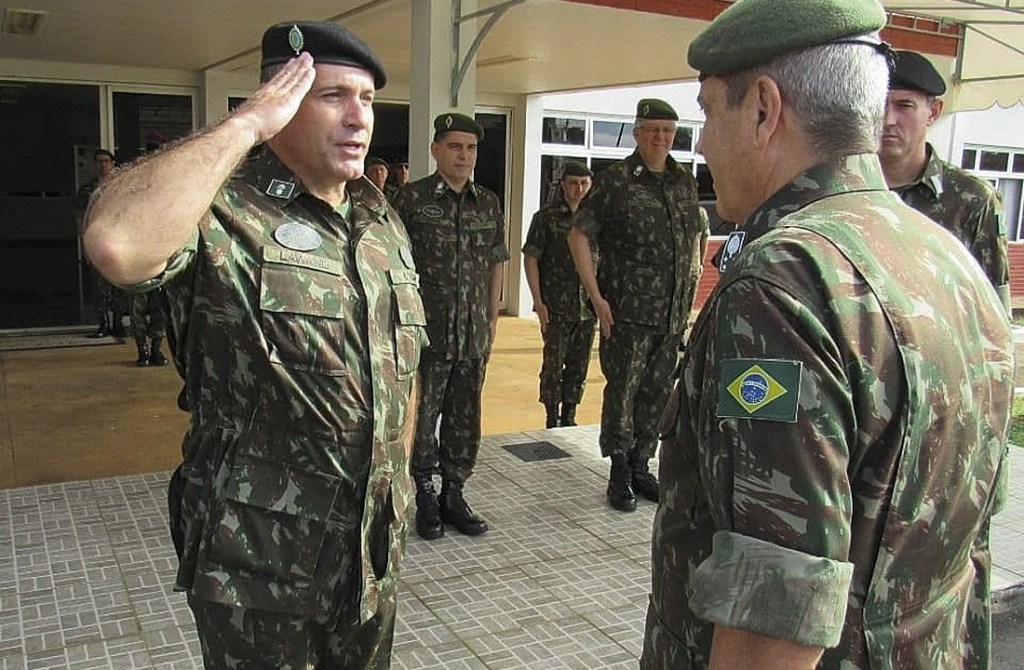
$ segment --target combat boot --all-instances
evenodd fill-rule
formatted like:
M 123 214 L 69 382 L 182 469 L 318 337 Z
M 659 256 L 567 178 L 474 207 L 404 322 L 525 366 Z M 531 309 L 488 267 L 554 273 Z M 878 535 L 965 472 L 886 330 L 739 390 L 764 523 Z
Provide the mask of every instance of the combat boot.
M 414 477 L 416 488 L 416 502 L 417 510 L 415 519 L 416 533 L 425 540 L 433 540 L 441 538 L 444 534 L 444 530 L 440 515 L 438 496 L 434 489 L 431 476 L 418 475 Z
M 168 364 L 168 360 L 162 351 L 162 338 L 152 338 L 149 360 L 149 364 L 152 366 L 165 366 Z
M 632 486 L 635 493 L 653 502 L 658 502 L 660 498 L 659 483 L 657 479 L 649 470 L 648 459 L 642 458 L 630 457 L 630 466 L 632 477 Z
M 563 402 L 560 417 L 560 425 L 563 427 L 572 427 L 577 426 L 576 419 L 576 413 L 577 405 L 574 403 Z
M 557 403 L 545 403 L 546 415 L 546 423 L 545 428 L 549 429 L 559 427 L 559 409 Z
M 607 496 L 609 503 L 614 509 L 624 512 L 634 512 L 638 503 L 632 487 L 630 467 L 625 454 L 612 454 L 609 480 L 607 490 Z
M 145 367 L 150 365 L 150 351 L 145 339 L 146 338 L 136 338 L 138 357 L 136 363 L 137 367 Z
M 464 499 L 463 494 L 464 481 L 446 479 L 442 482 L 440 509 L 440 516 L 445 523 L 453 525 L 460 533 L 470 536 L 480 535 L 488 531 L 488 525 L 486 521 L 474 513 Z

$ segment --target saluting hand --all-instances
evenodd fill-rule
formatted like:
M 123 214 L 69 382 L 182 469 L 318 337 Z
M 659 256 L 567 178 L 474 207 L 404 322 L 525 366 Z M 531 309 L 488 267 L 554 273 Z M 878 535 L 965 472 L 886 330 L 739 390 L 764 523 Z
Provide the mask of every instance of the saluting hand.
M 312 57 L 308 52 L 303 53 L 289 61 L 268 81 L 261 86 L 233 115 L 233 119 L 249 124 L 254 134 L 256 143 L 264 142 L 278 133 L 294 117 L 306 94 L 311 88 L 316 76 Z

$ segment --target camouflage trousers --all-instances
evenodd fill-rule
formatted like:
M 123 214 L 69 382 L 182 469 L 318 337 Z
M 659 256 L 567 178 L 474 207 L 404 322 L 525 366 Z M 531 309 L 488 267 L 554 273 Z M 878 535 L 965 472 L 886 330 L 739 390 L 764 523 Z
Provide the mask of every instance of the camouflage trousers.
M 600 363 L 606 382 L 603 397 L 600 439 L 601 454 L 605 457 L 615 454 L 627 454 L 639 459 L 650 459 L 657 448 L 659 421 L 670 395 L 683 333 L 663 334 L 649 328 L 626 323 L 617 323 L 613 326 L 611 338 L 601 340 L 599 348 Z
M 128 298 L 125 292 L 109 283 L 98 271 L 90 267 L 93 287 L 93 302 L 97 319 L 100 324 L 106 323 L 116 326 L 119 319 L 128 311 L 127 306 Z M 114 323 L 108 321 L 112 312 Z
M 472 475 L 480 445 L 481 427 L 481 396 L 488 359 L 482 357 L 457 362 L 423 352 L 418 369 L 420 397 L 411 466 L 413 475 L 429 476 L 439 471 L 444 479 L 465 481 Z M 440 418 L 439 441 L 435 433 Z
M 163 297 L 161 288 L 144 293 L 131 295 L 131 314 L 132 334 L 135 339 L 150 339 L 163 338 L 165 334 L 166 318 L 163 303 Z
M 188 602 L 197 625 L 206 670 L 385 670 L 390 669 L 396 611 L 394 594 L 388 598 L 381 598 L 377 614 L 365 623 L 359 623 L 357 614 L 354 622 L 343 622 L 331 628 L 319 619 L 301 618 L 289 614 L 236 607 L 189 596 Z
M 568 319 L 552 313 L 544 336 L 543 359 L 540 377 L 539 400 L 545 405 L 563 403 L 579 404 L 582 399 L 589 367 L 596 324 L 596 319 L 581 321 Z

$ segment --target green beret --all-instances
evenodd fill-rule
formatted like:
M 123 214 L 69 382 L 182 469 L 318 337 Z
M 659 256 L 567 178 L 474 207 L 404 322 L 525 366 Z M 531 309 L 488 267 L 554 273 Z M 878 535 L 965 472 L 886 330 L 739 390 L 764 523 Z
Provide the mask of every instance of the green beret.
M 592 171 L 582 162 L 575 160 L 567 160 L 563 165 L 562 177 L 566 177 L 570 176 L 575 177 L 593 177 Z
M 387 79 L 383 65 L 365 42 L 341 25 L 330 22 L 311 22 L 294 21 L 276 24 L 267 29 L 263 35 L 261 68 L 285 63 L 304 51 L 310 53 L 315 63 L 351 66 L 365 69 L 373 75 L 375 89 L 379 90 L 385 86 Z
M 894 51 L 890 66 L 890 89 L 916 90 L 932 96 L 942 96 L 946 91 L 946 85 L 942 77 L 928 59 L 918 53 L 910 51 Z
M 485 133 L 483 127 L 470 116 L 456 112 L 449 112 L 440 115 L 435 118 L 433 123 L 434 129 L 434 141 L 436 141 L 447 132 L 463 132 L 476 135 L 478 141 L 482 141 Z
M 389 167 L 387 162 L 383 159 L 378 157 L 369 157 L 365 159 L 364 166 L 366 168 L 376 165 L 384 166 L 385 168 Z
M 637 105 L 636 118 L 640 119 L 663 120 L 669 120 L 678 121 L 678 115 L 671 105 L 663 100 L 650 98 L 640 99 Z
M 688 46 L 688 64 L 700 73 L 700 77 L 727 75 L 765 64 L 779 56 L 811 47 L 840 42 L 863 43 L 882 51 L 888 48 L 874 34 L 886 24 L 886 12 L 877 0 L 739 0 L 714 19 Z

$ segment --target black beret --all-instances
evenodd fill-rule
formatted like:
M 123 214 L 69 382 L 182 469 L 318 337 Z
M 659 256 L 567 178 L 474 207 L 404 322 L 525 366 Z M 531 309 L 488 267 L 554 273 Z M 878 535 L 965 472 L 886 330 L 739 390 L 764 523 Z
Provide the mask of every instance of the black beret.
M 387 168 L 389 164 L 381 158 L 377 157 L 369 157 L 365 159 L 364 166 L 367 168 L 374 165 L 379 165 L 383 166 Z
M 292 21 L 276 24 L 267 29 L 263 35 L 261 68 L 285 63 L 304 51 L 310 53 L 316 63 L 352 66 L 364 69 L 371 73 L 377 90 L 385 87 L 387 76 L 382 63 L 365 42 L 341 25 L 330 22 L 314 22 Z
M 765 64 L 779 56 L 807 48 L 833 43 L 847 42 L 867 44 L 881 51 L 888 48 L 875 35 L 886 23 L 885 11 L 877 0 L 739 0 L 716 17 L 688 46 L 688 64 L 704 77 L 730 74 Z
M 890 70 L 890 89 L 916 90 L 932 96 L 942 96 L 946 91 L 946 84 L 941 76 L 929 60 L 916 52 L 908 51 L 893 51 Z
M 570 176 L 575 177 L 592 177 L 593 175 L 592 171 L 582 162 L 575 160 L 567 160 L 563 165 L 562 177 Z
M 670 104 L 660 99 L 641 99 L 637 105 L 636 118 L 642 119 L 661 120 L 669 120 L 678 121 L 678 115 Z
M 465 132 L 477 135 L 478 142 L 484 139 L 484 131 L 483 127 L 468 115 L 456 112 L 449 112 L 440 115 L 435 118 L 433 124 L 435 132 L 434 139 L 436 141 L 444 134 L 448 132 Z
M 409 162 L 407 157 L 403 156 L 399 156 L 401 157 L 396 157 L 391 159 L 391 165 L 395 166 L 399 166 L 403 165 L 408 166 Z

